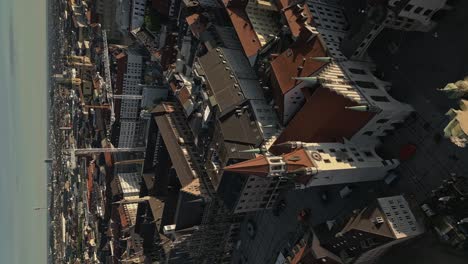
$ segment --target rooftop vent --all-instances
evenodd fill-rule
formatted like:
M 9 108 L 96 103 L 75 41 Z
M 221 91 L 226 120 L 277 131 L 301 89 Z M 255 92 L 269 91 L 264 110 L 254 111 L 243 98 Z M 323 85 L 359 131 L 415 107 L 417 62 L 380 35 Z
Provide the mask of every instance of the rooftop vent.
M 379 217 L 381 216 L 375 218 L 375 222 L 378 224 L 380 224 L 384 223 L 384 221 L 383 217 Z
M 300 17 L 299 17 L 301 21 L 306 21 L 308 18 L 307 14 L 306 14 L 303 12 L 301 12 Z
M 303 5 L 299 4 L 296 4 L 294 8 L 295 11 L 298 12 L 302 12 L 304 9 Z

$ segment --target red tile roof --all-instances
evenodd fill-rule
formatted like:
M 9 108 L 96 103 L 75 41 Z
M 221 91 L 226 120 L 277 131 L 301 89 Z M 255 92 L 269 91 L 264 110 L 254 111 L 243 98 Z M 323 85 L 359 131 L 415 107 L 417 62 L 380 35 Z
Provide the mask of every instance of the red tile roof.
M 247 57 L 255 56 L 261 47 L 261 44 L 248 17 L 246 13 L 243 9 L 237 8 L 227 7 L 226 9 L 235 30 L 240 41 L 244 51 Z
M 367 122 L 376 114 L 374 113 L 357 111 L 353 110 L 345 109 L 346 106 L 354 106 L 357 104 L 348 98 L 338 94 L 324 87 L 319 87 L 311 95 L 306 88 L 304 90 L 306 101 L 302 108 L 296 114 L 275 142 L 277 144 L 289 141 L 314 142 L 333 142 L 340 141 L 344 138 L 350 138 L 363 127 L 367 124 Z
M 282 10 L 284 16 L 293 36 L 298 37 L 300 33 L 301 28 L 307 23 L 314 25 L 312 14 L 309 9 L 307 4 L 302 4 L 303 10 L 299 11 L 294 3 L 298 2 L 294 0 L 279 0 L 279 6 Z M 307 19 L 303 20 L 301 18 L 301 12 L 307 16 Z
M 270 170 L 269 167 L 269 163 L 265 156 L 261 155 L 257 157 L 256 158 L 238 163 L 225 167 L 224 170 L 239 173 L 260 176 L 266 176 L 268 175 Z
M 283 154 L 282 156 L 286 165 L 286 169 L 289 173 L 298 169 L 311 167 L 315 167 L 314 163 L 311 160 L 305 149 L 300 148 L 293 151 L 292 152 Z
M 316 36 L 312 36 L 309 42 L 306 38 L 299 39 L 292 46 L 277 57 L 271 62 L 272 73 L 277 82 L 283 94 L 285 94 L 301 82 L 297 80 L 292 79 L 292 77 L 308 77 L 319 71 L 326 63 L 313 60 L 312 57 L 323 57 L 327 56 L 325 48 Z M 308 33 L 300 33 L 304 35 Z M 301 65 L 302 69 L 299 69 Z M 304 32 L 305 30 L 300 31 Z
M 123 228 L 127 228 L 129 225 L 124 207 L 125 206 L 121 205 L 118 208 L 118 210 L 120 218 L 120 226 Z
M 190 95 L 191 95 L 187 87 L 185 86 L 179 90 L 178 98 L 181 104 L 182 105 L 184 106 L 186 102 L 190 99 Z

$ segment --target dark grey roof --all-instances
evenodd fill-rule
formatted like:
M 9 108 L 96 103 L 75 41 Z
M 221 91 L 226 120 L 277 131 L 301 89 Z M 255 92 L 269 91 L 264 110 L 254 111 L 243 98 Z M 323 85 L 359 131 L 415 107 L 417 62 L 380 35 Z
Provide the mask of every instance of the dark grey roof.
M 177 172 L 180 181 L 183 186 L 190 184 L 193 179 L 191 168 L 188 165 L 185 160 L 184 155 L 181 149 L 178 145 L 177 139 L 171 131 L 170 124 L 168 121 L 163 119 L 163 117 L 156 118 L 156 119 L 161 132 L 162 137 L 163 137 L 169 153 L 173 164 Z
M 199 58 L 200 65 L 203 69 L 208 85 L 209 91 L 209 95 L 214 97 L 215 101 L 222 113 L 228 108 L 238 105 L 244 100 L 259 99 L 263 99 L 263 94 L 256 75 L 242 51 L 223 48 L 217 48 L 209 51 L 203 56 Z
M 247 160 L 255 158 L 255 153 L 243 152 L 241 151 L 249 150 L 254 148 L 254 146 L 252 145 L 241 144 L 233 142 L 224 142 L 224 146 L 219 151 L 220 159 L 228 161 L 233 159 L 238 160 Z
M 179 193 L 179 197 L 175 217 L 176 230 L 186 229 L 200 224 L 202 219 L 205 204 L 204 200 L 200 196 L 196 196 L 186 192 L 182 191 Z
M 252 112 L 248 104 L 244 104 L 219 117 L 218 123 L 222 134 L 225 141 L 235 143 L 249 144 L 257 147 L 261 144 L 263 140 L 259 129 Z

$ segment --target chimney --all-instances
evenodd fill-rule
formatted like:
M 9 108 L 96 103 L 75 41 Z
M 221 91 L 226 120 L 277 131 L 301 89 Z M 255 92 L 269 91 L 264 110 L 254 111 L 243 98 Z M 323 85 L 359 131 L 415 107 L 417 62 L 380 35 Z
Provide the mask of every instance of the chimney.
M 316 35 L 312 32 L 310 27 L 302 27 L 300 30 L 299 35 L 296 41 L 297 42 L 307 43 L 311 41 L 314 37 Z
M 306 21 L 308 18 L 307 14 L 306 14 L 303 12 L 301 12 L 299 18 L 298 17 L 299 21 Z
M 303 5 L 299 4 L 296 4 L 294 7 L 294 11 L 295 13 L 299 13 L 303 11 L 304 9 Z
M 304 67 L 301 65 L 297 67 L 298 72 L 297 75 L 298 76 L 300 76 Z

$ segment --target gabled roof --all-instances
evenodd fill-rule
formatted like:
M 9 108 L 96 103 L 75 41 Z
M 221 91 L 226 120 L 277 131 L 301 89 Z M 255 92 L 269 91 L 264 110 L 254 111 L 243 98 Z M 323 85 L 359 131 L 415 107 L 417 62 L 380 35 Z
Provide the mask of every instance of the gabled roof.
M 263 139 L 261 133 L 257 124 L 253 118 L 253 113 L 251 109 L 246 105 L 239 105 L 239 106 L 226 113 L 219 117 L 219 126 L 220 126 L 224 141 L 244 144 L 248 145 L 252 145 L 258 147 L 262 143 Z
M 317 36 L 310 36 L 310 38 L 305 38 L 298 40 L 288 49 L 282 53 L 271 62 L 272 73 L 276 79 L 283 95 L 285 94 L 301 82 L 302 81 L 291 79 L 294 77 L 308 77 L 317 73 L 326 63 L 311 59 L 314 57 L 326 57 L 327 53 L 325 48 Z
M 238 163 L 225 167 L 224 170 L 238 173 L 251 175 L 262 176 L 266 176 L 268 175 L 270 170 L 269 168 L 270 166 L 268 161 L 266 157 L 262 155 L 259 156 L 253 159 Z
M 357 215 L 353 216 L 342 230 L 341 232 L 345 233 L 351 230 L 357 230 L 386 237 L 392 239 L 396 239 L 390 228 L 387 222 L 377 225 L 373 222 L 376 217 L 380 217 L 384 218 L 385 216 L 381 209 L 374 204 L 374 205 L 366 208 L 360 211 Z
M 301 4 L 296 2 L 299 2 L 295 0 L 279 0 L 279 6 L 290 29 L 292 36 L 298 37 L 301 29 L 306 23 L 314 25 L 312 14 L 307 4 L 305 3 Z M 302 6 L 303 10 L 297 9 L 297 5 Z M 301 14 L 305 15 L 307 19 L 303 19 Z
M 199 62 L 204 72 L 208 85 L 208 95 L 215 99 L 213 103 L 217 105 L 222 113 L 239 104 L 245 100 L 259 99 L 263 99 L 263 94 L 259 85 L 257 76 L 251 67 L 248 61 L 244 55 L 240 50 L 236 50 L 223 48 L 217 48 L 210 51 L 203 56 L 199 58 Z
M 286 165 L 286 169 L 288 172 L 292 172 L 298 169 L 310 167 L 315 167 L 306 150 L 302 148 L 291 151 L 293 152 L 283 154 L 282 156 Z
M 255 56 L 262 46 L 248 17 L 246 11 L 240 8 L 228 7 L 227 6 L 226 10 L 230 18 L 234 28 L 241 43 L 244 51 L 247 57 Z
M 356 102 L 328 88 L 323 87 L 319 87 L 314 91 L 309 91 L 309 89 L 303 89 L 305 96 L 305 103 L 288 124 L 276 141 L 275 144 L 291 141 L 312 142 L 333 142 L 340 141 L 344 138 L 349 139 L 363 127 L 376 114 L 371 112 L 363 112 L 346 109 L 345 106 L 357 106 Z

